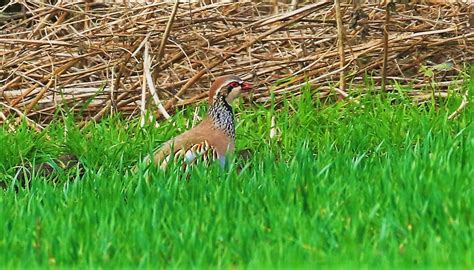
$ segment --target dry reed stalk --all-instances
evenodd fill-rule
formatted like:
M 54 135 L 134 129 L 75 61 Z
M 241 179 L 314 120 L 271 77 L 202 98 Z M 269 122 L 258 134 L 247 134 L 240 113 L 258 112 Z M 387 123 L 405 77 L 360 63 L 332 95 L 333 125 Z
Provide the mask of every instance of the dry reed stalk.
M 346 89 L 346 85 L 344 68 L 345 64 L 345 60 L 344 31 L 345 33 L 344 28 L 342 21 L 342 14 L 339 0 L 335 0 L 334 5 L 336 13 L 337 32 L 338 40 L 338 48 L 340 64 L 340 69 L 341 67 L 339 82 L 340 92 L 343 94 L 339 96 L 342 97 L 347 96 L 346 92 L 345 94 Z
M 167 40 L 169 36 L 171 29 L 171 27 L 175 18 L 176 14 L 179 4 L 179 0 L 175 0 L 175 4 L 173 8 L 172 12 L 170 16 L 163 35 L 157 55 L 157 61 L 159 62 L 161 61 L 165 46 Z
M 150 46 L 148 42 L 145 44 L 144 63 L 144 68 L 143 68 L 146 81 L 147 84 L 154 101 L 160 112 L 166 119 L 170 119 L 170 116 L 167 112 L 158 96 L 157 92 L 155 88 L 150 69 L 151 69 L 151 57 L 149 53 L 149 48 Z
M 386 84 L 387 71 L 388 57 L 388 53 L 389 49 L 388 45 L 389 35 L 388 29 L 390 22 L 390 14 L 392 7 L 393 9 L 395 5 L 396 4 L 391 1 L 385 5 L 385 20 L 383 28 L 383 57 L 382 70 L 381 74 L 382 74 L 381 86 L 382 92 L 385 92 Z

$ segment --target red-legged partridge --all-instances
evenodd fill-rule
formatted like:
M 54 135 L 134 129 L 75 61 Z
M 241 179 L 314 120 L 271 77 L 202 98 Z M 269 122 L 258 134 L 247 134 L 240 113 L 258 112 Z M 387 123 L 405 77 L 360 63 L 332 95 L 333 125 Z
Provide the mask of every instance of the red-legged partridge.
M 207 115 L 204 120 L 193 128 L 171 139 L 163 144 L 160 149 L 154 152 L 153 157 L 147 156 L 144 161 L 148 164 L 153 160 L 154 165 L 159 165 L 162 169 L 166 169 L 172 158 L 183 158 L 186 165 L 193 164 L 197 160 L 202 159 L 206 162 L 212 160 L 219 160 L 221 166 L 224 167 L 226 154 L 234 151 L 235 141 L 235 128 L 233 111 L 230 104 L 239 96 L 242 91 L 246 91 L 251 88 L 251 84 L 234 75 L 226 75 L 216 79 L 211 86 L 208 99 L 209 105 Z

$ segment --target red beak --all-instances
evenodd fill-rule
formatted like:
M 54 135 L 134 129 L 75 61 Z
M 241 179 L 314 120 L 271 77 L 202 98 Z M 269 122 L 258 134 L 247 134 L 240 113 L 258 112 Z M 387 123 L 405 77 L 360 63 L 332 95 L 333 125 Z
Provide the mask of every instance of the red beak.
M 243 82 L 241 85 L 241 89 L 245 91 L 246 90 L 250 90 L 252 88 L 252 84 L 247 82 Z

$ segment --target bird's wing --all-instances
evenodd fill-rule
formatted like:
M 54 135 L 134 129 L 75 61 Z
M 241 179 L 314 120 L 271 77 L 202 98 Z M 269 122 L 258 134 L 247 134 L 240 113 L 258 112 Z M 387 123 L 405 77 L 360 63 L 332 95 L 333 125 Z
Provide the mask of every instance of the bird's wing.
M 222 166 L 224 163 L 225 154 L 229 148 L 233 148 L 233 143 L 229 144 L 229 140 L 224 133 L 215 129 L 210 121 L 207 118 L 190 130 L 166 142 L 150 157 L 145 158 L 145 162 L 148 164 L 153 160 L 154 165 L 160 165 L 164 170 L 170 161 L 172 156 L 177 157 L 183 157 L 187 163 L 195 163 L 197 156 L 202 156 L 202 159 L 207 162 L 213 159 L 219 159 Z
M 153 163 L 165 169 L 170 162 L 173 156 L 173 161 L 179 157 L 184 158 L 186 164 L 194 163 L 199 160 L 206 162 L 217 159 L 219 160 L 221 166 L 225 166 L 225 156 L 228 151 L 232 152 L 234 148 L 234 141 L 225 135 L 222 131 L 215 129 L 210 119 L 206 118 L 200 124 L 189 130 L 162 144 L 163 145 L 150 156 L 145 157 L 144 162 L 147 164 Z
M 161 169 L 166 169 L 171 160 L 183 159 L 185 163 L 182 165 L 191 165 L 197 162 L 202 160 L 203 162 L 207 163 L 213 160 L 220 159 L 217 151 L 215 147 L 211 146 L 207 140 L 197 143 L 189 144 L 175 151 L 169 152 L 162 160 L 158 161 L 155 158 L 155 164 L 160 164 Z

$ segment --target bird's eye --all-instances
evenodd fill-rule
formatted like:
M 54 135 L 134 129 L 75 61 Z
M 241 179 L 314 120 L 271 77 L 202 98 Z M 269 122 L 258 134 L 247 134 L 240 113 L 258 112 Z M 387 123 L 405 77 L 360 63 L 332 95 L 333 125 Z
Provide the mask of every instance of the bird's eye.
M 236 82 L 231 82 L 231 84 L 230 82 L 228 86 L 232 88 L 234 88 L 238 86 L 239 84 Z

